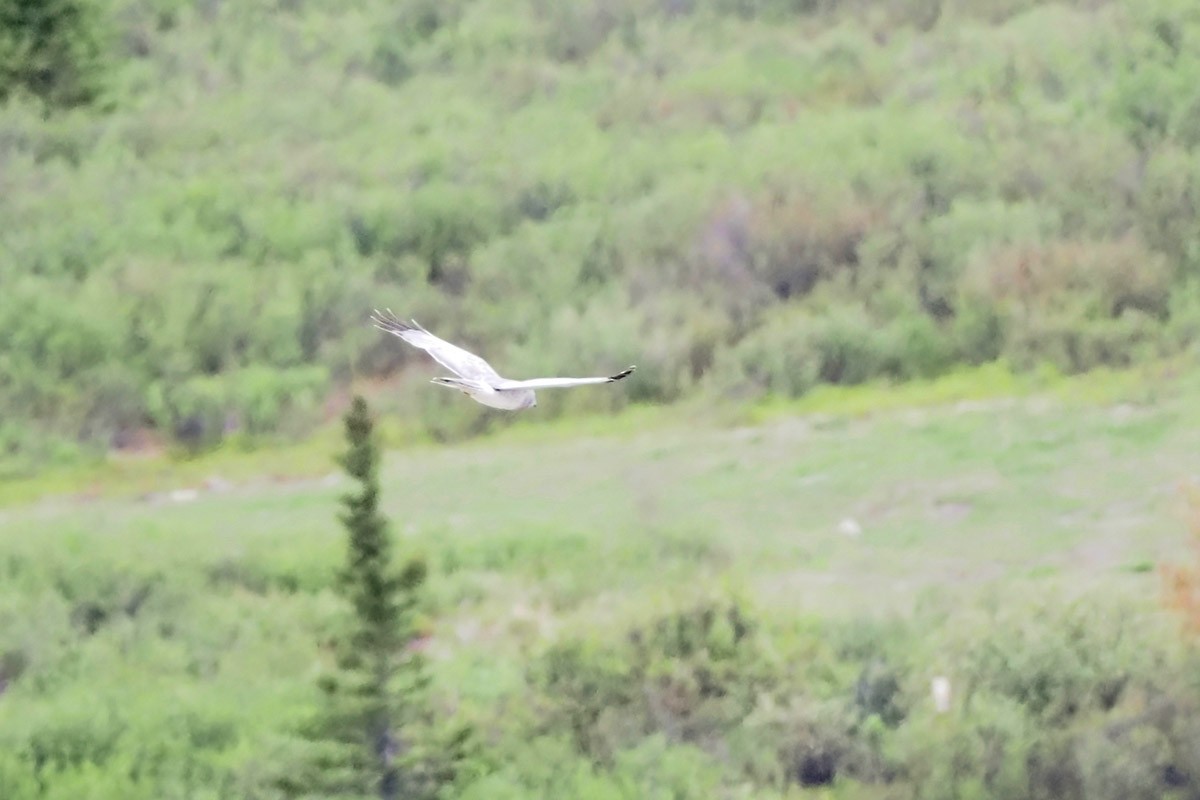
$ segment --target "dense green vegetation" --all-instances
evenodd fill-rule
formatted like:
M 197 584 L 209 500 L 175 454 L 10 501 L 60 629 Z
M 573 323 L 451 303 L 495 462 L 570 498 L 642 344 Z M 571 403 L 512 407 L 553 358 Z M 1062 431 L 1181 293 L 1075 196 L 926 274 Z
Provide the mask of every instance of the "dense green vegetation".
M 96 101 L 104 73 L 103 49 L 100 42 L 102 25 L 96 6 L 85 0 L 3 0 L 0 4 L 0 103 L 18 91 L 39 98 L 50 109 L 67 108 Z
M 1187 558 L 1177 485 L 1200 453 L 1199 377 L 1146 373 L 1118 393 L 1097 396 L 1090 378 L 1077 394 L 899 410 L 860 419 L 821 415 L 728 428 L 686 424 L 524 442 L 510 434 L 475 443 L 394 451 L 383 457 L 379 509 L 393 520 L 397 562 L 422 557 L 429 569 L 417 615 L 437 720 L 475 730 L 468 762 L 443 787 L 446 798 L 921 798 L 1187 798 L 1200 791 L 1200 652 L 1176 616 L 1162 609 L 1155 563 Z M 295 482 L 211 480 L 197 495 L 63 498 L 0 509 L 0 795 L 6 799 L 275 798 L 279 775 L 311 775 L 294 736 L 341 707 L 319 689 L 336 668 L 347 628 L 337 578 L 347 562 L 338 501 L 361 487 L 318 477 Z M 951 681 L 951 710 L 937 714 L 929 686 L 938 675 Z M 843 532 L 846 517 L 860 522 L 859 535 Z
M 1180 800 L 1200 796 L 1200 552 L 1189 551 L 1176 488 L 1194 478 L 1200 445 L 1200 5 L 1192 0 L 350 0 L 0 0 L 0 470 L 0 528 L 0 800 L 278 800 L 298 796 L 419 794 L 453 800 L 708 798 Z M 535 415 L 503 416 L 426 385 L 427 359 L 367 325 L 373 307 L 389 307 L 479 351 L 511 375 L 640 368 L 619 390 L 545 393 Z M 383 410 L 375 432 L 356 403 L 345 477 L 333 471 L 332 422 L 361 393 Z M 305 438 L 249 454 L 213 443 Z M 188 461 L 144 456 L 163 445 L 194 451 Z M 96 469 L 79 455 L 123 448 Z M 939 710 L 930 687 L 945 678 L 949 708 Z M 378 472 L 376 433 L 391 446 Z
M 16 37 L 0 40 L 0 322 L 9 339 L 0 361 L 0 446 L 15 467 L 66 454 L 79 443 L 137 445 L 146 427 L 196 447 L 224 436 L 298 435 L 327 413 L 323 401 L 352 379 L 394 375 L 421 359 L 365 325 L 370 308 L 385 305 L 476 347 L 512 374 L 601 369 L 637 362 L 642 368 L 626 392 L 554 393 L 538 408 L 541 416 L 698 393 L 800 395 L 816 384 L 937 374 L 953 365 L 1003 358 L 1020 367 L 1048 361 L 1068 370 L 1126 363 L 1191 346 L 1200 328 L 1200 240 L 1194 223 L 1200 180 L 1200 10 L 1191 0 L 796 2 L 785 0 L 587 0 L 583 2 L 416 0 L 186 2 L 179 0 L 5 1 L 4 9 L 81 9 L 88 28 L 49 52 L 62 72 L 84 62 L 88 85 L 63 98 L 6 73 Z M 505 422 L 446 393 L 412 391 L 395 401 L 418 433 L 454 438 Z

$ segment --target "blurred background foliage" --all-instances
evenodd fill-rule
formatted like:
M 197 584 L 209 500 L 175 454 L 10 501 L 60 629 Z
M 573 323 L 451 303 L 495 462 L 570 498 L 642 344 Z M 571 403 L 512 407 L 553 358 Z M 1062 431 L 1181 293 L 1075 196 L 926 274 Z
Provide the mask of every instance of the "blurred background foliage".
M 299 437 L 332 414 L 326 402 L 354 380 L 426 378 L 424 359 L 368 327 L 369 309 L 386 305 L 478 350 L 510 374 L 598 372 L 636 362 L 642 369 L 629 391 L 547 397 L 540 414 L 613 411 L 626 402 L 671 402 L 689 393 L 740 398 L 802 394 L 817 384 L 933 376 L 959 365 L 1004 360 L 1019 369 L 1050 363 L 1067 372 L 1124 364 L 1193 347 L 1200 329 L 1200 46 L 1200 7 L 1186 0 L 853 0 L 583 0 L 564 4 L 530 0 L 361 0 L 337 4 L 307 0 L 1 0 L 0 10 L 0 322 L 9 339 L 0 360 L 0 446 L 13 470 L 85 450 L 156 440 L 199 448 L 233 435 Z M 457 439 L 500 423 L 441 396 L 405 409 L 428 436 Z
M 935 378 L 974 364 L 996 366 L 928 389 L 957 396 L 964 383 L 1140 364 L 1197 349 L 1200 318 L 1200 3 L 1173 0 L 0 0 L 0 478 L 115 448 L 199 451 L 222 443 L 303 438 L 340 414 L 354 388 L 382 399 L 383 423 L 438 443 L 504 427 L 510 419 L 426 386 L 428 359 L 369 327 L 369 310 L 386 306 L 480 352 L 511 376 L 640 368 L 620 392 L 545 393 L 539 419 L 615 413 L 627 405 L 733 401 L 732 430 L 653 429 L 635 414 L 610 436 L 531 445 L 515 436 L 481 448 L 432 448 L 393 459 L 383 482 L 403 552 L 429 558 L 429 582 L 414 619 L 430 661 L 431 747 L 465 725 L 472 748 L 438 796 L 473 800 L 517 798 L 1195 798 L 1200 790 L 1200 568 L 1194 554 L 1154 575 L 1166 538 L 1164 485 L 1195 468 L 1197 390 L 1157 363 L 1091 403 L 942 406 L 860 423 L 832 413 L 759 424 L 745 402 L 822 396 L 825 411 L 848 399 L 844 385 Z M 335 477 L 237 483 L 215 474 L 191 487 L 116 499 L 88 493 L 0 513 L 0 799 L 271 798 L 303 765 L 287 738 L 311 721 L 344 615 L 333 591 Z M 929 689 L 934 678 L 952 680 L 950 708 L 938 711 Z M 464 504 L 464 480 L 483 488 Z

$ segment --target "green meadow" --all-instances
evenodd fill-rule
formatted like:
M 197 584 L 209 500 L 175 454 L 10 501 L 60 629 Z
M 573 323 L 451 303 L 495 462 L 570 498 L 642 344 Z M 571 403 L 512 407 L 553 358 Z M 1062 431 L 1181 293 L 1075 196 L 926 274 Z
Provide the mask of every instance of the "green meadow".
M 1177 615 L 1164 608 L 1159 565 L 1191 559 L 1182 485 L 1194 480 L 1200 435 L 1197 371 L 1177 365 L 1081 379 L 1051 378 L 1011 394 L 954 398 L 954 380 L 854 390 L 824 410 L 769 408 L 752 418 L 650 409 L 572 430 L 529 422 L 494 437 L 452 446 L 411 446 L 386 451 L 382 495 L 399 553 L 426 557 L 431 573 L 421 613 L 439 708 L 474 725 L 483 743 L 473 770 L 445 792 L 451 797 L 1027 797 L 1186 797 L 1194 787 L 1198 655 Z M 331 466 L 320 474 L 291 453 L 274 453 L 276 470 L 226 477 L 241 458 L 221 453 L 180 465 L 145 463 L 137 476 L 98 475 L 80 491 L 14 500 L 1 510 L 5 534 L 0 661 L 7 687 L 0 701 L 0 777 L 9 797 L 270 797 L 258 778 L 284 757 L 287 737 L 317 706 L 315 683 L 339 606 L 330 585 L 346 544 L 334 513 L 346 480 Z M 954 706 L 938 715 L 928 693 L 936 675 L 950 679 Z M 327 445 L 312 443 L 311 464 Z

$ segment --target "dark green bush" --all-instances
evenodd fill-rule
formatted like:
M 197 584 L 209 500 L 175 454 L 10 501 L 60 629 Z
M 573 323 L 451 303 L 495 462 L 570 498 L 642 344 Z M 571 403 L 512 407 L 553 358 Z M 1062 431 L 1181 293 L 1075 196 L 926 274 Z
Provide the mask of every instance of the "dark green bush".
M 911 798 L 957 798 L 966 796 L 1008 798 L 1078 796 L 1071 790 L 1078 779 L 1068 767 L 1066 777 L 1057 779 L 1056 788 L 1061 794 L 1045 794 L 1046 788 L 1031 785 L 1029 770 L 1030 759 L 1037 753 L 1052 761 L 1061 757 L 1043 731 L 1017 702 L 1001 698 L 978 698 L 967 717 L 920 718 L 901 729 L 893 755 L 911 787 Z
M 95 101 L 103 87 L 104 47 L 103 19 L 100 8 L 90 0 L 4 0 L 0 5 L 0 103 L 17 91 L 25 91 L 39 98 L 52 108 L 68 108 Z
M 970 682 L 970 690 L 998 694 L 1020 705 L 1028 714 L 1059 724 L 1094 711 L 1106 711 L 1115 707 L 1128 687 L 1133 673 L 1144 671 L 1151 655 L 1139 651 L 1136 621 L 1123 614 L 1109 618 L 1099 606 L 1081 603 L 1073 607 L 1046 612 L 1039 625 L 1029 625 L 1015 613 L 992 620 L 989 638 L 967 654 L 964 669 Z
M 1066 370 L 1084 370 L 1105 364 L 1130 363 L 1157 350 L 1155 330 L 1168 312 L 1170 273 L 1163 259 L 1132 238 L 1110 242 L 1062 243 L 1052 246 L 1026 246 L 1000 249 L 977 263 L 964 279 L 964 305 L 978 310 L 973 313 L 994 314 L 991 331 L 1005 335 L 1001 353 L 1017 363 L 1032 364 L 1047 360 Z M 978 347 L 991 339 L 986 326 L 981 332 L 963 331 L 972 339 L 979 337 Z
M 624 646 L 604 648 L 578 640 L 554 646 L 530 669 L 529 682 L 544 699 L 547 725 L 569 731 L 579 752 L 601 762 L 610 763 L 616 753 L 656 730 L 673 740 L 703 743 L 749 711 L 761 665 L 754 665 L 755 641 L 754 624 L 739 605 L 732 603 L 710 603 L 663 617 L 644 628 L 632 629 Z

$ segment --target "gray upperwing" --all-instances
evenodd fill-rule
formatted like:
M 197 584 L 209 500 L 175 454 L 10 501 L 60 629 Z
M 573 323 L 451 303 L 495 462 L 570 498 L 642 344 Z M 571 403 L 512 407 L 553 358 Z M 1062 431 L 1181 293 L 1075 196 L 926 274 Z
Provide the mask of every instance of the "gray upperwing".
M 400 319 L 388 308 L 385 312 L 375 311 L 371 319 L 377 328 L 397 336 L 409 344 L 425 351 L 439 363 L 462 378 L 494 385 L 503 380 L 495 370 L 482 358 L 442 339 L 427 331 L 414 321 L 407 323 Z
M 609 383 L 621 380 L 629 376 L 637 367 L 631 366 L 620 372 L 610 376 L 578 378 L 563 377 L 540 378 L 525 380 L 502 380 L 496 387 L 502 390 L 518 389 L 569 388 L 579 386 Z

